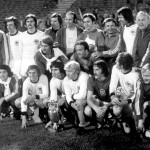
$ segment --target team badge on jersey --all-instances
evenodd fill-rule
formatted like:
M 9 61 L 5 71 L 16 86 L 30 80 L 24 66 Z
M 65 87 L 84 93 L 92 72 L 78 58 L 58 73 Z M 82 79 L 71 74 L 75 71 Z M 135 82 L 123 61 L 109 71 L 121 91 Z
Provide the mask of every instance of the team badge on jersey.
M 35 39 L 34 42 L 36 45 L 39 44 L 39 40 L 37 39 Z
M 19 41 L 15 41 L 15 45 L 18 46 L 19 45 Z
M 100 89 L 100 92 L 101 96 L 106 96 L 106 93 L 104 89 Z

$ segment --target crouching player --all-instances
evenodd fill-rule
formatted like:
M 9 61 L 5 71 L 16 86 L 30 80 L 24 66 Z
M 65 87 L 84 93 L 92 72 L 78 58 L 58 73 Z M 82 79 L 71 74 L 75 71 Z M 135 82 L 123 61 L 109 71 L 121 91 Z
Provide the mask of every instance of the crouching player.
M 1 113 L 6 113 L 7 115 L 9 106 L 12 106 L 14 112 L 14 116 L 16 119 L 20 119 L 20 111 L 19 107 L 20 105 L 20 101 L 19 97 L 21 96 L 21 85 L 19 84 L 17 76 L 13 75 L 13 74 L 10 69 L 9 66 L 5 65 L 1 65 L 0 68 L 0 120 L 2 120 L 2 117 Z
M 143 118 L 144 120 L 144 131 L 145 137 L 146 137 L 150 138 L 150 64 L 148 63 L 149 64 L 145 64 L 142 68 L 141 74 L 142 74 L 143 81 L 144 97 L 144 106 L 143 104 L 144 108 Z
M 93 65 L 93 70 L 94 74 L 93 76 L 89 78 L 87 88 L 88 89 L 87 96 L 87 101 L 88 105 L 85 108 L 85 114 L 93 120 L 93 123 L 96 122 L 98 126 L 97 126 L 98 128 L 101 127 L 104 122 L 104 118 L 105 118 L 108 116 L 104 117 L 104 116 L 109 113 L 106 113 L 106 110 L 110 110 L 108 108 L 108 106 L 111 106 L 109 94 L 109 90 L 110 78 L 109 70 L 107 65 L 105 61 L 101 60 L 97 60 Z
M 61 102 L 63 99 L 64 91 L 63 84 L 63 80 L 65 76 L 64 66 L 63 65 L 61 61 L 57 60 L 51 63 L 52 80 L 51 78 L 50 82 L 50 97 L 48 105 L 48 113 L 50 121 L 46 124 L 45 128 L 50 129 L 50 131 L 57 131 L 60 127 L 61 121 L 61 114 L 59 109 L 59 105 L 61 108 Z
M 78 62 L 72 61 L 70 61 L 66 63 L 65 67 L 64 67 L 66 72 L 66 76 L 64 79 L 64 88 L 66 97 L 66 101 L 64 101 L 64 102 L 66 106 L 65 108 L 74 114 L 76 122 L 77 123 L 79 122 L 78 126 L 83 128 L 90 124 L 89 123 L 85 121 L 84 109 L 86 105 L 87 101 L 86 99 L 87 93 L 87 84 L 89 76 L 87 73 L 83 72 L 80 70 L 80 66 Z
M 47 106 L 48 98 L 48 93 L 49 95 L 48 88 L 48 80 L 46 76 L 40 73 L 38 66 L 34 65 L 32 65 L 28 67 L 27 74 L 28 77 L 26 79 L 23 84 L 23 94 L 21 100 L 21 105 L 22 123 L 22 128 L 26 128 L 27 126 L 27 115 L 30 109 L 31 110 L 32 110 L 34 114 L 32 117 L 34 123 L 42 123 L 42 121 L 39 116 L 39 107 L 42 108 L 46 107 Z
M 123 128 L 126 134 L 127 133 L 133 133 L 136 131 L 136 127 L 141 130 L 143 130 L 143 112 L 143 102 L 141 82 L 140 75 L 139 73 L 135 71 L 136 70 L 132 67 L 133 65 L 133 59 L 131 55 L 127 53 L 120 53 L 117 58 L 116 61 L 116 66 L 115 64 L 112 70 L 112 72 L 110 86 L 110 91 L 111 101 L 114 106 L 113 107 L 113 111 L 116 116 L 121 118 L 123 124 Z M 133 119 L 134 117 L 135 119 L 135 120 Z

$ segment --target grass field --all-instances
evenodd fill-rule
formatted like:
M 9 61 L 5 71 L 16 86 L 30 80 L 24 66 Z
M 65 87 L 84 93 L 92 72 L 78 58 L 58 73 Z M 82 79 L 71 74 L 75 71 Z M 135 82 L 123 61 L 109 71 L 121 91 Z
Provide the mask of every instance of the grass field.
M 93 129 L 89 127 L 83 135 L 76 135 L 76 129 L 72 128 L 58 132 L 59 133 L 51 133 L 46 130 L 44 124 L 37 125 L 31 126 L 26 130 L 21 130 L 20 127 L 21 123 L 20 121 L 12 120 L 5 120 L 4 122 L 0 122 L 0 150 L 126 150 L 124 149 L 131 150 L 150 150 L 150 141 L 142 141 L 137 138 L 132 138 L 132 139 L 125 135 L 124 134 L 123 132 L 119 131 L 112 133 L 107 130 L 101 129 L 103 130 L 93 130 Z

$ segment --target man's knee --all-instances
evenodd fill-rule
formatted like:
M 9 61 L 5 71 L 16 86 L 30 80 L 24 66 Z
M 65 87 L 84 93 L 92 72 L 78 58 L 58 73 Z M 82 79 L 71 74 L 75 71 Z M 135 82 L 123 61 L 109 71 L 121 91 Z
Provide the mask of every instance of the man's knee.
M 17 98 L 15 101 L 15 105 L 17 108 L 21 108 L 21 98 Z
M 91 117 L 92 115 L 92 111 L 91 107 L 87 105 L 85 108 L 84 112 L 86 116 Z

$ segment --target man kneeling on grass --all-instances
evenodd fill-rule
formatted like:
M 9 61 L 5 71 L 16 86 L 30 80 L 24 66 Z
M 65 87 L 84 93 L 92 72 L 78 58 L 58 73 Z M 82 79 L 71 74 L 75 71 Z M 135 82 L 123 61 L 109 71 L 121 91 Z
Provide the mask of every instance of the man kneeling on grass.
M 68 61 L 65 66 L 66 76 L 64 79 L 64 86 L 66 98 L 65 106 L 66 105 L 68 106 L 64 107 L 70 110 L 75 114 L 76 118 L 78 118 L 79 122 L 78 126 L 81 127 L 85 127 L 90 123 L 85 121 L 84 110 L 85 107 L 87 102 L 86 98 L 87 94 L 87 84 L 89 76 L 87 73 L 83 72 L 80 70 L 80 66 L 78 62 L 72 61 Z
M 116 117 L 121 119 L 123 123 L 123 128 L 126 134 L 127 133 L 135 132 L 136 128 L 143 130 L 143 115 L 142 117 L 143 107 L 142 87 L 140 75 L 137 71 L 136 73 L 135 69 L 131 66 L 133 66 L 133 60 L 132 56 L 128 53 L 123 52 L 119 54 L 116 60 L 116 66 L 115 64 L 112 70 L 112 72 L 110 86 L 110 91 L 111 101 L 114 106 L 113 107 L 113 112 L 116 116 Z M 133 118 L 134 116 L 135 120 Z
M 87 88 L 88 88 L 87 97 L 87 102 L 88 104 L 85 109 L 85 114 L 89 117 L 95 122 L 96 120 L 97 124 L 98 129 L 103 123 L 105 117 L 106 120 L 105 114 L 108 107 L 109 106 L 111 106 L 109 94 L 109 90 L 110 78 L 109 70 L 107 65 L 105 61 L 101 60 L 97 60 L 93 65 L 93 70 L 94 74 L 93 76 L 89 78 Z M 97 97 L 94 97 L 95 96 Z
M 5 65 L 1 65 L 0 68 L 0 120 L 2 120 L 2 116 L 1 113 L 3 113 L 7 114 L 9 111 L 9 106 L 12 106 L 13 110 L 14 116 L 16 119 L 20 119 L 20 109 L 18 108 L 20 105 L 20 101 L 19 97 L 21 96 L 21 87 L 18 81 L 18 77 L 14 75 L 13 74 L 10 69 L 9 66 Z
M 146 64 L 142 67 L 142 68 L 141 72 L 143 80 L 144 97 L 144 106 L 143 104 L 144 110 L 143 116 L 144 122 L 144 133 L 145 137 L 150 138 L 150 63 Z
M 38 66 L 34 65 L 30 65 L 27 71 L 27 77 L 23 84 L 23 94 L 21 100 L 21 105 L 22 123 L 22 128 L 26 128 L 27 126 L 27 116 L 30 109 L 30 111 L 32 110 L 34 114 L 32 117 L 34 123 L 42 123 L 42 121 L 39 116 L 39 107 L 42 108 L 46 107 L 47 106 L 48 98 L 48 93 L 49 95 L 48 88 L 48 80 L 46 76 L 42 74 L 40 74 L 40 70 L 39 70 Z

